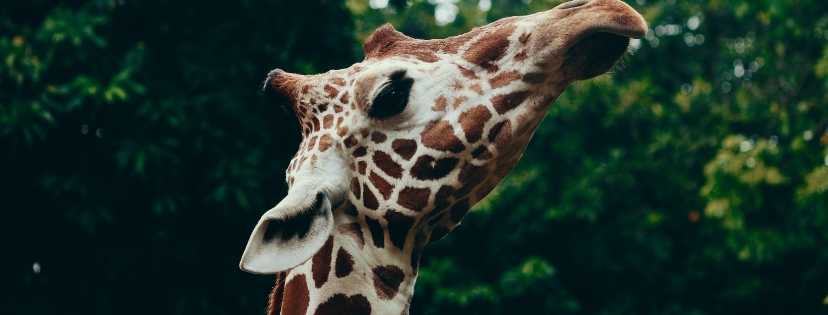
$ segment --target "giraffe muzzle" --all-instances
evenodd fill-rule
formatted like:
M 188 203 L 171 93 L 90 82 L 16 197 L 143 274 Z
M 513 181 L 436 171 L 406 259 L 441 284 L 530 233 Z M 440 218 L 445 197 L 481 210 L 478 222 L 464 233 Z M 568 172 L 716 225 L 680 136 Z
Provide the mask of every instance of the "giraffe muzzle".
M 557 7 L 554 11 L 568 28 L 573 30 L 574 36 L 567 37 L 565 41 L 565 51 L 562 69 L 569 77 L 575 80 L 586 80 L 602 74 L 610 70 L 626 52 L 631 38 L 641 38 L 646 34 L 648 27 L 646 22 L 640 14 L 627 4 L 618 0 L 577 0 L 567 2 Z

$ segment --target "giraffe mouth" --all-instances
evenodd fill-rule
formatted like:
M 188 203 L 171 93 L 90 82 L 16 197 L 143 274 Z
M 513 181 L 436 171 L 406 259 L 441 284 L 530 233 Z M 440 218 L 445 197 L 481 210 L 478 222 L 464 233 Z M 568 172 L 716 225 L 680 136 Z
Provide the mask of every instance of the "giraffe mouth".
M 630 42 L 630 38 L 614 32 L 596 31 L 585 35 L 567 50 L 563 64 L 564 71 L 576 80 L 585 80 L 598 76 L 611 70 L 626 52 Z

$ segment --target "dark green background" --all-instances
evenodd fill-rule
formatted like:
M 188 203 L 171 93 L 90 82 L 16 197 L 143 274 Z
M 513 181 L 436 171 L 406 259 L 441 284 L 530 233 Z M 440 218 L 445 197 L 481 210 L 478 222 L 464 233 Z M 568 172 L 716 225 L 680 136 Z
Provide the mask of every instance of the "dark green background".
M 665 1 L 629 1 L 647 17 L 652 29 L 614 74 L 574 85 L 554 105 L 518 167 L 491 196 L 466 217 L 463 227 L 426 251 L 411 313 L 419 314 L 828 314 L 828 4 L 821 0 L 774 1 L 741 0 Z M 501 17 L 551 8 L 561 1 L 495 1 L 489 11 L 479 10 L 477 0 L 442 1 L 394 0 L 385 8 L 371 8 L 366 1 L 94 1 L 8 1 L 0 7 L 0 223 L 2 246 L 0 314 L 261 314 L 273 279 L 242 273 L 236 264 L 255 220 L 284 195 L 283 172 L 300 139 L 294 118 L 257 91 L 267 70 L 278 67 L 301 74 L 348 66 L 361 58 L 360 41 L 387 20 L 412 37 L 439 37 L 456 34 Z M 448 25 L 436 24 L 434 11 L 456 6 L 460 14 Z

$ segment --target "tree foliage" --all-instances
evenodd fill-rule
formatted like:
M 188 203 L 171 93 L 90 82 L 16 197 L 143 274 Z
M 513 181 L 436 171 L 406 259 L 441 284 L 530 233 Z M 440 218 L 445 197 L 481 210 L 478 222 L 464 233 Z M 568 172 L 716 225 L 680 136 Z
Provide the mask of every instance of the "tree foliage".
M 644 40 L 633 42 L 632 53 L 612 75 L 573 85 L 553 106 L 518 167 L 454 232 L 425 251 L 411 314 L 731 314 L 735 313 L 816 314 L 828 311 L 828 60 L 828 6 L 819 0 L 777 1 L 723 0 L 685 1 L 638 0 L 630 3 L 643 13 L 653 28 Z M 245 275 L 235 267 L 253 221 L 283 195 L 282 172 L 298 143 L 294 118 L 256 93 L 266 71 L 275 67 L 306 74 L 346 66 L 360 58 L 360 40 L 386 21 L 410 36 L 425 38 L 453 35 L 501 17 L 547 9 L 561 2 L 553 0 L 263 1 L 232 2 L 101 1 L 21 3 L 0 7 L 0 141 L 4 150 L 0 180 L 6 223 L 0 236 L 9 244 L 3 270 L 14 292 L 2 296 L 2 309 L 21 314 L 102 313 L 228 314 L 261 312 L 272 279 Z

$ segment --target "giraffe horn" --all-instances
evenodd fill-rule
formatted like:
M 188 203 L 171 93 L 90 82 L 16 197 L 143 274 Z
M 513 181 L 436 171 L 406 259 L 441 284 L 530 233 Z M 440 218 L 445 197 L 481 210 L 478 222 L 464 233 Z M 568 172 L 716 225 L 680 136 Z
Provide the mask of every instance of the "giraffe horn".
M 375 57 L 382 54 L 385 51 L 389 49 L 397 42 L 414 40 L 414 39 L 403 34 L 396 30 L 390 23 L 386 23 L 371 34 L 366 40 L 363 46 L 364 53 L 367 58 Z
M 286 98 L 291 101 L 295 99 L 300 90 L 301 84 L 304 80 L 305 76 L 298 74 L 290 73 L 278 68 L 269 72 L 265 79 L 262 87 L 262 91 L 268 94 Z

